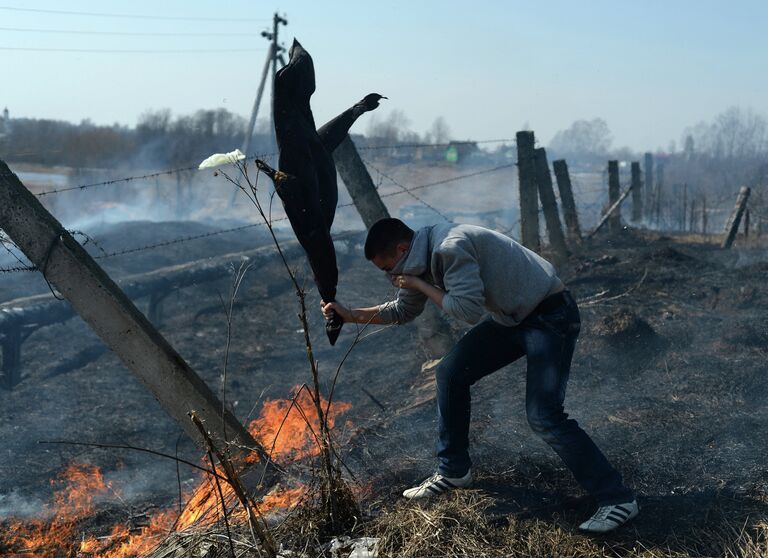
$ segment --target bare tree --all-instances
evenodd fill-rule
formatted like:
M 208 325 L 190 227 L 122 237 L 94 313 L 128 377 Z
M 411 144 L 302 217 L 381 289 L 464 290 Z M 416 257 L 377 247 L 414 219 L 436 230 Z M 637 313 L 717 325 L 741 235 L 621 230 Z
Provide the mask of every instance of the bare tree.
M 595 118 L 591 120 L 576 120 L 568 129 L 557 132 L 549 143 L 549 148 L 561 155 L 582 156 L 603 156 L 610 150 L 613 138 L 606 121 L 601 118 Z

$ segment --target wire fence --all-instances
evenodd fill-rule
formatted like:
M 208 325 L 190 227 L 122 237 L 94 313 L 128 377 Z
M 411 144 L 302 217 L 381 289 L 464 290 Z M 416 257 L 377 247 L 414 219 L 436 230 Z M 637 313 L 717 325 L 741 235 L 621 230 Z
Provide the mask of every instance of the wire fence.
M 409 188 L 405 186 L 388 174 L 367 163 L 376 172 L 398 187 L 399 191 L 380 194 L 381 199 L 401 195 L 408 195 L 438 214 L 447 221 L 452 222 L 446 215 L 414 193 L 413 191 L 454 183 L 459 181 L 513 167 L 514 164 L 502 165 L 422 184 Z M 259 222 L 193 235 L 188 235 L 154 243 L 108 252 L 101 250 L 101 254 L 95 255 L 94 259 L 106 259 L 184 243 L 205 238 L 266 226 L 265 222 Z M 6 267 L 0 268 L 0 273 L 8 273 L 37 271 L 36 267 L 21 260 L 15 252 L 7 246 L 9 239 L 5 240 L 1 245 L 19 262 L 20 266 Z M 77 189 L 86 189 L 91 187 L 102 186 L 179 172 L 179 169 L 145 175 L 128 177 L 92 184 L 78 186 Z M 353 207 L 355 203 L 351 202 L 337 205 L 338 209 Z M 286 222 L 287 217 L 271 219 L 271 223 Z M 88 236 L 88 240 L 98 246 L 97 242 Z M 181 170 L 190 170 L 190 166 Z M 62 189 L 55 193 L 68 190 Z
M 475 177 L 497 172 L 515 167 L 516 161 L 408 187 L 390 173 L 383 170 L 380 165 L 366 158 L 362 160 L 367 168 L 378 176 L 378 187 L 382 186 L 384 179 L 398 190 L 379 194 L 381 198 L 407 195 L 445 221 L 454 222 L 437 204 L 429 202 L 416 192 L 463 181 Z M 184 243 L 225 234 L 238 232 L 263 226 L 267 223 L 258 222 L 191 235 L 187 235 L 147 244 L 108 252 L 102 249 L 96 241 L 86 235 L 86 243 L 90 241 L 99 247 L 101 253 L 94 256 L 95 259 L 106 259 Z M 50 196 L 75 191 L 86 191 L 96 188 L 143 181 L 198 171 L 198 165 L 190 165 L 165 170 L 51 189 L 35 193 L 39 197 Z M 358 151 L 367 152 L 387 149 L 444 148 L 452 145 L 500 143 L 516 142 L 513 138 L 494 139 L 441 143 L 406 143 L 387 145 L 359 146 Z M 604 184 L 599 187 L 578 187 L 578 181 L 574 181 L 574 194 L 578 197 L 600 194 L 602 200 L 586 202 L 582 199 L 580 206 L 582 210 L 593 210 L 598 213 L 603 210 L 607 197 L 607 188 Z M 0 267 L 0 273 L 12 273 L 36 271 L 36 267 L 21 259 L 12 248 L 13 244 L 6 238 L 0 236 L 0 245 L 20 264 L 7 267 Z M 255 153 L 248 156 L 248 159 L 260 158 L 265 159 L 276 157 L 276 153 Z M 502 233 L 509 234 L 519 226 L 521 219 L 517 219 Z M 338 204 L 338 209 L 353 207 L 353 203 Z M 275 223 L 286 221 L 288 217 L 280 217 L 271 222 Z M 727 211 L 711 208 L 707 211 Z M 755 211 L 755 215 L 763 216 Z M 724 196 L 723 201 L 729 200 Z

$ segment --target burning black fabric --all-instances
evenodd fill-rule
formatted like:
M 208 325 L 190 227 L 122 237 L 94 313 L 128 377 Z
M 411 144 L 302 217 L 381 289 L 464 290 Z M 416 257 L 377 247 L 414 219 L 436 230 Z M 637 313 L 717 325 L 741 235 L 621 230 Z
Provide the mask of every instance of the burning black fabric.
M 310 105 L 310 98 L 315 90 L 315 76 L 312 58 L 299 42 L 294 39 L 288 64 L 277 72 L 274 85 L 273 106 L 276 138 L 279 151 L 279 173 L 262 162 L 257 160 L 258 167 L 271 177 L 295 234 L 306 253 L 321 297 L 326 302 L 335 301 L 338 276 L 335 251 L 330 231 L 334 219 L 338 196 L 336 169 L 331 154 L 346 136 L 350 127 L 361 114 L 377 107 L 382 95 L 370 94 L 317 130 Z M 343 321 L 338 315 L 326 322 L 326 331 L 331 345 L 336 343 Z

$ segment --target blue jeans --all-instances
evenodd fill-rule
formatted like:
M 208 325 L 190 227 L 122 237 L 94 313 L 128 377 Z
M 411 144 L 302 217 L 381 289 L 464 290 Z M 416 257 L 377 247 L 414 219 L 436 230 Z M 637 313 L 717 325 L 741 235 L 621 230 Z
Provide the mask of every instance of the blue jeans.
M 579 310 L 570 293 L 564 292 L 563 303 L 544 312 L 535 311 L 517 326 L 507 327 L 489 319 L 473 327 L 442 360 L 436 372 L 439 435 L 437 449 L 440 473 L 450 477 L 460 477 L 466 474 L 471 465 L 469 454 L 470 386 L 482 378 L 525 355 L 527 359 L 526 411 L 529 425 L 560 457 L 582 487 L 602 505 L 632 501 L 632 492 L 624 486 L 621 475 L 609 463 L 603 454 L 575 420 L 568 418 L 563 406 L 572 357 L 580 326 Z

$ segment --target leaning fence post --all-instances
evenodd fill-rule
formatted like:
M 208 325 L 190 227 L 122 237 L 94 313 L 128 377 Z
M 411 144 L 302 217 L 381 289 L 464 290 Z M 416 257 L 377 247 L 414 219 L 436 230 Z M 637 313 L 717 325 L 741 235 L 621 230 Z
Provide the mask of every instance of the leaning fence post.
M 338 171 L 367 229 L 371 227 L 376 221 L 390 216 L 386 207 L 379 196 L 372 179 L 365 166 L 351 138 L 347 135 L 333 152 L 333 157 Z
M 534 150 L 534 133 L 530 131 L 521 131 L 516 134 L 518 161 L 519 193 L 521 232 L 521 241 L 524 246 L 536 252 L 540 251 L 538 208 L 538 195 L 535 177 Z
M 623 201 L 628 197 L 632 190 L 632 186 L 630 185 L 614 204 L 609 207 L 595 228 L 587 235 L 587 239 L 588 239 L 595 235 L 606 222 L 611 218 L 614 213 L 618 211 Z
M 740 189 L 735 206 L 730 216 L 725 228 L 725 237 L 721 245 L 721 248 L 727 249 L 731 248 L 737 234 L 742 217 L 746 208 L 746 205 L 751 191 L 749 187 L 743 186 Z
M 556 160 L 553 165 L 560 196 L 567 233 L 568 239 L 571 243 L 581 243 L 581 233 L 568 167 L 565 160 Z
M 748 240 L 749 236 L 750 224 L 750 212 L 748 206 L 745 210 L 744 215 L 744 235 L 745 241 Z
M 337 169 L 367 229 L 371 227 L 378 220 L 390 217 L 388 210 L 382 201 L 370 175 L 351 138 L 347 135 L 334 151 L 333 156 Z M 427 359 L 439 359 L 451 350 L 455 341 L 448 322 L 445 318 L 433 304 L 428 304 L 416 324 L 418 335 Z
M 632 162 L 631 167 L 632 202 L 632 221 L 635 222 L 642 220 L 643 214 L 643 194 L 641 178 L 640 163 L 638 162 Z
M 552 181 L 547 159 L 545 148 L 539 148 L 534 150 L 535 161 L 536 181 L 548 232 L 550 245 L 556 254 L 561 258 L 566 258 L 569 254 L 562 228 L 558 212 L 557 202 L 554 194 Z
M 260 470 L 267 474 L 263 486 L 268 489 L 277 479 L 277 470 L 272 467 L 265 471 L 270 458 L 262 446 L 255 441 L 235 416 L 225 409 L 212 391 L 128 298 L 125 294 L 63 226 L 47 211 L 4 162 L 0 161 L 0 226 L 29 259 L 124 363 L 153 394 L 163 408 L 189 436 L 203 446 L 204 442 L 199 432 L 189 419 L 188 413 L 194 411 L 204 420 L 212 438 L 222 447 L 229 446 L 237 457 L 245 457 L 249 450 L 258 454 L 259 462 L 254 472 L 257 476 Z
M 608 162 L 608 173 L 609 207 L 613 207 L 619 199 L 620 193 L 620 186 L 618 161 L 614 160 Z M 615 233 L 621 231 L 621 219 L 620 208 L 618 208 L 610 214 L 608 222 L 610 232 Z

